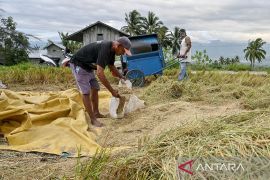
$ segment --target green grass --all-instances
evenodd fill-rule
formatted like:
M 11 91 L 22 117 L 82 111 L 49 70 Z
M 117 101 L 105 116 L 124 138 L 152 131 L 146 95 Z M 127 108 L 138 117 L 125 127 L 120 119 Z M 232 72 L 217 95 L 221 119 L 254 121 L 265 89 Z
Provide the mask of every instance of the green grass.
M 209 65 L 195 64 L 191 64 L 190 67 L 192 70 L 203 71 L 203 70 L 208 71 L 220 70 L 233 71 L 251 71 L 251 69 L 250 65 L 242 64 L 235 64 L 223 65 L 207 64 Z M 254 70 L 256 70 L 255 68 Z
M 264 71 L 268 72 L 269 75 L 270 71 L 270 67 L 261 67 L 263 66 L 254 67 L 254 69 L 251 68 L 250 65 L 246 64 L 237 63 L 235 64 L 223 65 L 207 64 L 209 65 L 196 64 L 192 64 L 190 65 L 190 69 L 196 71 L 214 71 L 218 70 L 231 71 L 237 71 L 235 72 L 244 71 Z
M 0 80 L 7 84 L 18 84 L 16 83 L 24 84 L 28 84 L 32 85 L 37 84 L 58 84 L 75 83 L 74 78 L 71 72 L 70 68 L 58 67 L 43 66 L 29 63 L 23 63 L 18 65 L 10 66 L 0 66 Z M 106 68 L 105 73 L 109 81 L 114 83 L 118 82 L 118 80 L 112 76 L 108 69 L 107 70 Z
M 110 159 L 110 152 L 106 152 L 106 150 L 102 149 L 98 149 L 94 156 L 83 161 L 81 157 L 78 157 L 77 164 L 75 170 L 75 179 L 84 179 L 99 180 L 102 172 L 103 172 Z

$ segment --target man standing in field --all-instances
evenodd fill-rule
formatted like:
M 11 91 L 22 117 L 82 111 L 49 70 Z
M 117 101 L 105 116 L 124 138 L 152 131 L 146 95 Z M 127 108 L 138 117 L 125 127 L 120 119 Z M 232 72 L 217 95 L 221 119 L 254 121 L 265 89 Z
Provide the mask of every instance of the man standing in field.
M 112 96 L 119 98 L 120 96 L 117 90 L 114 90 L 108 81 L 104 73 L 105 66 L 108 66 L 113 75 L 120 78 L 125 79 L 122 74 L 119 73 L 117 69 L 114 65 L 115 59 L 115 55 L 125 55 L 123 54 L 131 55 L 130 51 L 131 45 L 130 40 L 126 37 L 121 37 L 115 41 L 100 41 L 88 44 L 80 49 L 71 59 L 70 67 L 75 78 L 78 87 L 82 94 L 82 98 L 85 108 L 89 115 L 91 120 L 91 124 L 97 127 L 103 126 L 103 124 L 96 119 L 105 117 L 101 114 L 100 114 L 98 106 L 99 102 L 98 97 L 98 91 L 101 89 L 95 76 L 94 70 L 96 70 L 97 76 L 102 84 L 111 92 Z M 89 127 L 90 127 L 90 122 L 87 122 Z
M 183 80 L 183 79 L 188 77 L 187 70 L 187 64 L 191 62 L 191 40 L 189 36 L 187 36 L 185 29 L 180 29 L 180 51 L 177 57 L 181 59 L 180 60 L 181 71 L 178 77 L 179 82 L 180 81 Z

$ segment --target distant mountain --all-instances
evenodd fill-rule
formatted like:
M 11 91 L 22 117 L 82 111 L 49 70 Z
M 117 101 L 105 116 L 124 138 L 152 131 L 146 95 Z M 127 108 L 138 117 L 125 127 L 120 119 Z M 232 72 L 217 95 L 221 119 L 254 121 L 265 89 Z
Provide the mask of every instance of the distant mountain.
M 42 48 L 46 46 L 47 44 L 47 42 L 41 41 L 37 41 L 39 40 L 35 41 L 30 41 L 30 46 L 33 47 L 37 45 L 38 47 Z
M 38 41 L 30 41 L 30 46 L 33 47 L 36 45 L 40 47 L 40 49 L 44 48 L 48 43 L 47 41 L 40 41 L 36 40 Z M 62 42 L 52 41 L 58 44 L 59 44 Z
M 231 57 L 239 56 L 241 62 L 245 63 L 249 63 L 244 57 L 244 53 L 243 51 L 247 46 L 248 43 L 238 43 L 228 42 L 224 42 L 217 40 L 213 41 L 209 42 L 211 43 L 203 43 L 193 42 L 192 45 L 192 54 L 195 54 L 196 51 L 202 51 L 205 49 L 207 52 L 208 56 L 212 59 L 219 59 L 220 56 L 232 58 Z M 263 48 L 267 51 L 266 58 L 262 63 L 256 65 L 260 65 L 265 66 L 265 65 L 270 66 L 270 44 L 266 44 Z

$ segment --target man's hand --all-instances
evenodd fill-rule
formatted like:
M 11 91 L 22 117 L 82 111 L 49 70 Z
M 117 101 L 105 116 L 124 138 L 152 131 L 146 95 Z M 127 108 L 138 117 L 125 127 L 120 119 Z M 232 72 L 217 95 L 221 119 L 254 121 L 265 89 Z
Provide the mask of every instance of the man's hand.
M 185 55 L 180 55 L 180 54 L 176 57 L 186 59 L 188 57 Z
M 101 66 L 97 65 L 97 75 L 102 84 L 111 92 L 112 96 L 119 98 L 120 98 L 120 95 L 119 95 L 117 90 L 114 90 L 106 78 L 104 72 L 104 70 Z
M 117 98 L 120 98 L 120 95 L 119 95 L 117 90 L 114 90 L 111 92 L 112 96 L 113 96 Z

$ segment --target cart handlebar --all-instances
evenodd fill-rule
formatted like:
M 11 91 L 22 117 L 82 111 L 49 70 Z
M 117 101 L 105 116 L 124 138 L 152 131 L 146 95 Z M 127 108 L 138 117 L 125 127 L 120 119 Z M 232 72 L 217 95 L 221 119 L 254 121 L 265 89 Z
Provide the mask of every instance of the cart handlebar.
M 150 75 L 152 75 L 156 74 L 164 70 L 165 69 L 166 69 L 180 62 L 178 61 L 176 61 L 175 60 L 179 58 L 177 57 L 176 57 L 172 60 L 170 61 L 175 61 L 176 62 L 171 63 L 170 65 L 166 66 L 158 71 L 155 72 Z

